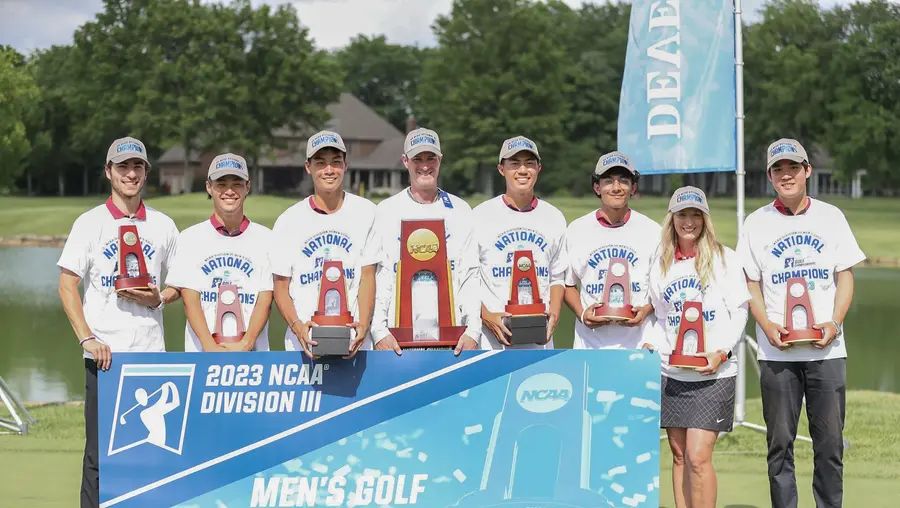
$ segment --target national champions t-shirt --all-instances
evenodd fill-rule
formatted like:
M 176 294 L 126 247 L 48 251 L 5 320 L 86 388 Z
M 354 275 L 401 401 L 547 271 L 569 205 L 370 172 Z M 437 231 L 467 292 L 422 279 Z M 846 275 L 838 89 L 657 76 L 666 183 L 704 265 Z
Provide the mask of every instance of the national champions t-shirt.
M 57 264 L 82 278 L 84 285 L 83 306 L 85 319 L 93 334 L 108 345 L 112 352 L 152 352 L 165 351 L 163 316 L 161 309 L 153 309 L 118 296 L 115 290 L 115 280 L 119 272 L 119 226 L 135 224 L 147 270 L 154 284 L 159 287 L 164 269 L 168 271 L 176 251 L 178 230 L 172 219 L 153 208 L 142 204 L 133 218 L 127 217 L 113 205 L 111 199 L 83 213 L 74 222 Z M 84 351 L 83 358 L 93 358 L 91 354 Z
M 226 236 L 217 231 L 210 219 L 183 230 L 178 239 L 179 250 L 174 263 L 174 268 L 166 279 L 167 284 L 200 292 L 201 305 L 210 333 L 216 332 L 217 323 L 219 287 L 224 284 L 233 284 L 237 286 L 244 327 L 248 327 L 258 296 L 262 291 L 273 291 L 273 282 L 268 253 L 272 233 L 270 228 L 250 221 L 243 233 L 235 236 Z M 204 351 L 190 323 L 185 324 L 185 352 Z M 255 351 L 269 351 L 268 320 L 257 337 L 254 347 Z M 237 332 L 236 320 L 226 319 L 222 329 L 226 336 Z
M 504 201 L 502 196 L 498 196 L 475 207 L 473 213 L 475 220 L 475 237 L 478 247 L 481 278 L 481 302 L 491 312 L 504 312 L 511 295 L 512 274 L 516 269 L 513 265 L 515 250 L 530 250 L 534 260 L 534 269 L 538 284 L 538 295 L 548 311 L 550 307 L 550 287 L 554 285 L 564 286 L 567 263 L 564 240 L 567 223 L 563 213 L 546 201 L 537 200 L 533 209 L 522 211 L 511 209 Z M 503 349 L 507 347 L 500 343 L 488 327 L 482 326 L 481 349 Z M 553 340 L 544 345 L 537 344 L 513 346 L 512 349 L 554 349 Z M 529 287 L 522 287 L 519 297 L 528 296 L 524 303 L 531 303 Z
M 685 302 L 700 302 L 702 306 L 702 322 L 704 326 L 705 351 L 732 350 L 743 335 L 747 313 L 738 309 L 750 300 L 740 257 L 732 249 L 724 247 L 724 260 L 717 255 L 714 263 L 713 278 L 705 287 L 701 287 L 700 279 L 695 268 L 695 259 L 675 260 L 664 276 L 659 261 L 654 261 L 650 275 L 650 298 L 658 321 L 665 333 L 665 342 L 657 345 L 662 358 L 663 375 L 683 381 L 703 381 L 723 377 L 737 376 L 738 371 L 734 356 L 719 366 L 715 374 L 704 376 L 693 370 L 669 366 L 669 356 L 675 349 Z M 696 353 L 696 346 L 692 347 L 688 344 L 684 354 Z
M 342 207 L 331 214 L 318 213 L 315 208 L 311 197 L 301 200 L 280 215 L 273 227 L 273 238 L 270 254 L 274 274 L 291 278 L 290 292 L 298 318 L 305 322 L 310 321 L 319 307 L 320 291 L 324 260 L 342 261 L 346 286 L 347 308 L 355 320 L 359 320 L 358 295 L 362 267 L 376 264 L 379 260 L 378 244 L 374 240 L 375 205 L 367 199 L 345 192 Z M 294 333 L 288 328 L 285 335 L 285 346 L 287 350 L 296 351 L 302 350 Z M 372 349 L 372 341 L 368 337 L 359 349 Z
M 843 213 L 835 206 L 809 197 L 809 205 L 805 211 L 797 215 L 784 215 L 771 203 L 751 213 L 746 219 L 737 251 L 741 255 L 747 278 L 760 282 L 768 319 L 783 326 L 786 321 L 785 313 L 788 279 L 801 276 L 805 280 L 813 309 L 813 319 L 806 319 L 810 325 L 832 321 L 836 288 L 836 272 L 849 269 L 867 258 L 860 248 Z M 757 323 L 757 334 L 760 360 L 791 361 L 811 361 L 846 357 L 846 335 L 834 339 L 826 349 L 820 349 L 807 344 L 797 344 L 783 351 L 771 346 L 761 328 Z
M 624 302 L 638 307 L 648 303 L 649 274 L 651 261 L 658 248 L 661 228 L 657 223 L 645 215 L 630 209 L 630 215 L 624 225 L 616 227 L 607 227 L 598 220 L 597 211 L 591 212 L 571 222 L 566 233 L 566 248 L 569 265 L 566 276 L 566 286 L 580 286 L 579 294 L 583 308 L 602 301 L 607 272 L 611 259 L 616 258 L 624 259 L 627 264 L 627 271 L 631 284 L 631 302 Z M 662 333 L 651 314 L 639 327 L 626 327 L 613 323 L 593 329 L 587 327 L 576 317 L 573 349 L 591 349 L 614 348 L 637 349 L 643 336 L 652 333 Z

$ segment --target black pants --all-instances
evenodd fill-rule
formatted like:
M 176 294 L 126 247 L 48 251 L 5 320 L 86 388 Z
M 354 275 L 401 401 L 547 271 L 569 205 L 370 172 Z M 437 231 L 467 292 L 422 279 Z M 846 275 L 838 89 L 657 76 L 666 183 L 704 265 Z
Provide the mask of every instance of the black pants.
M 760 361 L 761 373 L 761 390 L 764 418 L 767 426 L 768 468 L 772 508 L 797 508 L 798 501 L 793 452 L 799 417 L 805 394 L 810 433 L 813 443 L 814 463 L 813 494 L 817 508 L 837 508 L 842 506 L 843 432 L 845 418 L 846 358 L 819 361 L 797 362 Z
M 83 467 L 81 491 L 81 508 L 99 508 L 99 470 L 98 425 L 97 380 L 97 365 L 94 359 L 85 359 L 85 399 L 84 410 L 85 432 L 85 446 L 83 460 Z

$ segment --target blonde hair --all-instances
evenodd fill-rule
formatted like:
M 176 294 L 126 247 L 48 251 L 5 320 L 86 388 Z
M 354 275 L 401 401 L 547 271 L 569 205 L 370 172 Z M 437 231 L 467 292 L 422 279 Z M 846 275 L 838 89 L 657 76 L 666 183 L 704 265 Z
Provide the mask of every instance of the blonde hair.
M 695 270 L 700 279 L 701 287 L 705 287 L 714 279 L 714 264 L 717 257 L 724 267 L 724 247 L 717 239 L 714 227 L 711 218 L 708 214 L 702 213 L 703 221 L 703 228 L 695 244 Z M 674 214 L 670 211 L 666 216 L 662 227 L 660 253 L 659 257 L 662 275 L 666 274 L 674 262 L 676 247 L 678 243 L 678 237 L 674 223 Z

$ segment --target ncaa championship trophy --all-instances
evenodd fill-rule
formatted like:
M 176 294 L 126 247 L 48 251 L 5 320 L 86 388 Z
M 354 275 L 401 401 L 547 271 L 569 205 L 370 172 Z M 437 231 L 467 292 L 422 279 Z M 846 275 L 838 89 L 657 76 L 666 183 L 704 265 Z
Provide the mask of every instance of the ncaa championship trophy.
M 118 254 L 119 252 L 118 263 L 119 272 L 116 276 L 114 284 L 116 293 L 127 289 L 148 289 L 152 279 L 148 272 L 139 236 L 135 225 L 121 225 L 119 229 Z
M 233 284 L 219 284 L 218 289 L 215 332 L 211 335 L 217 344 L 238 342 L 242 340 L 246 330 L 243 319 L 243 315 L 237 285 Z M 225 320 L 229 316 L 233 317 L 235 324 L 234 331 L 231 330 L 232 326 L 228 326 L 226 331 Z
M 335 260 L 324 260 L 323 265 L 323 271 L 321 279 L 318 307 L 311 319 L 317 326 L 310 327 L 309 337 L 318 344 L 311 347 L 312 354 L 319 356 L 339 355 L 344 356 L 349 355 L 352 335 L 352 329 L 346 325 L 353 322 L 353 318 L 347 307 L 346 286 L 343 266 L 341 261 Z
M 532 250 L 518 250 L 514 252 L 510 293 L 510 299 L 504 310 L 512 317 L 504 318 L 504 325 L 511 331 L 510 343 L 514 345 L 519 344 L 542 344 L 547 342 L 547 334 L 548 318 L 545 312 L 545 306 L 539 296 L 539 290 Z
M 692 369 L 698 369 L 708 366 L 708 361 L 705 357 L 693 355 L 706 352 L 705 345 L 704 322 L 701 302 L 684 302 L 682 314 L 677 334 L 676 345 L 669 359 L 669 366 Z
M 524 369 L 511 373 L 502 410 L 495 416 L 479 490 L 462 498 L 456 506 L 463 508 L 502 507 L 535 508 L 580 508 L 590 506 L 609 506 L 608 499 L 590 489 L 592 438 L 592 418 L 587 409 L 588 397 L 588 365 L 562 375 L 552 372 L 542 372 L 539 367 Z
M 815 321 L 810 296 L 805 278 L 797 277 L 788 279 L 785 312 L 785 321 L 784 328 L 788 331 L 787 335 L 782 336 L 781 341 L 785 343 L 809 343 L 818 341 L 823 338 L 823 331 L 812 328 Z
M 601 305 L 595 308 L 593 316 L 619 321 L 625 321 L 635 317 L 636 311 L 631 304 L 631 286 L 627 260 L 620 258 L 611 258 L 608 266 Z
M 400 243 L 400 260 L 397 265 L 395 327 L 388 328 L 401 349 L 454 349 L 467 328 L 456 324 L 451 270 L 447 254 L 444 219 L 428 220 L 401 220 Z M 419 296 L 413 297 L 414 287 L 418 287 L 423 293 L 436 284 L 437 315 L 426 313 L 414 314 L 413 303 L 426 304 L 431 299 Z

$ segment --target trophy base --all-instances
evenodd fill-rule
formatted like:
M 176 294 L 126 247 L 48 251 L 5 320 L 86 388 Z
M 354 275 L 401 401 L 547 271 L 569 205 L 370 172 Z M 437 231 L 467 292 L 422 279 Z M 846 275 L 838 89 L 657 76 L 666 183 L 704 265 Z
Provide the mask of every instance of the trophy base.
M 634 318 L 637 314 L 634 310 L 633 306 L 613 307 L 602 305 L 594 309 L 594 317 L 603 318 L 616 321 L 626 321 Z
M 309 331 L 310 339 L 318 343 L 311 347 L 312 354 L 319 356 L 346 356 L 350 354 L 350 350 L 352 334 L 353 329 L 345 326 L 321 326 L 311 327 Z
M 512 333 L 508 341 L 513 345 L 538 344 L 543 344 L 547 342 L 547 337 L 548 317 L 542 313 L 537 315 L 521 315 L 502 318 L 505 325 Z
M 707 358 L 688 355 L 683 355 L 671 354 L 669 360 L 669 366 L 690 369 L 700 369 L 708 366 L 708 362 Z
M 461 326 L 440 326 L 437 340 L 414 340 L 413 328 L 389 328 L 389 331 L 393 336 L 401 349 L 426 350 L 454 350 L 467 327 Z
M 117 292 L 123 291 L 129 289 L 148 289 L 152 279 L 149 274 L 143 274 L 136 277 L 124 277 L 120 275 L 116 277 L 114 284 L 115 290 Z
M 781 337 L 782 343 L 799 344 L 805 344 L 815 342 L 822 340 L 824 336 L 822 330 L 810 329 L 798 329 L 794 330 L 789 330 L 788 334 Z
M 216 344 L 229 343 L 234 343 L 239 342 L 244 338 L 244 334 L 233 336 L 224 336 L 219 334 L 213 333 L 212 336 Z

